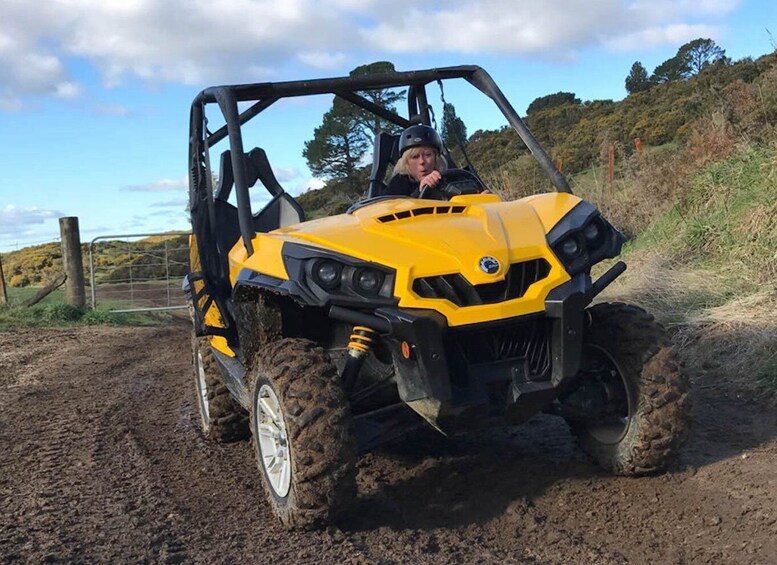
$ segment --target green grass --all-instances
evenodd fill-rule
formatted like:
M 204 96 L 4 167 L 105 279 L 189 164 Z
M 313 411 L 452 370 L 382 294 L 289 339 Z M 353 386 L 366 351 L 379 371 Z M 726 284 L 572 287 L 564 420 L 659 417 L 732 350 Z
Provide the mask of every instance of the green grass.
M 657 252 L 687 268 L 709 270 L 731 284 L 723 284 L 740 296 L 751 293 L 773 280 L 777 265 L 775 254 L 777 247 L 777 184 L 773 180 L 777 167 L 777 151 L 771 147 L 750 147 L 706 168 L 693 177 L 689 191 L 680 198 L 671 209 L 646 230 L 638 235 L 626 248 L 627 254 L 648 249 Z
M 39 289 L 27 287 L 28 288 L 8 288 L 8 306 L 0 306 L 0 331 L 7 331 L 20 328 L 41 327 L 64 327 L 105 324 L 112 325 L 144 326 L 157 325 L 168 322 L 171 316 L 164 312 L 138 313 L 111 313 L 106 310 L 128 306 L 124 302 L 104 302 L 96 311 L 90 308 L 78 309 L 67 304 L 63 290 L 54 291 L 37 304 L 26 308 L 20 304 L 35 294 Z

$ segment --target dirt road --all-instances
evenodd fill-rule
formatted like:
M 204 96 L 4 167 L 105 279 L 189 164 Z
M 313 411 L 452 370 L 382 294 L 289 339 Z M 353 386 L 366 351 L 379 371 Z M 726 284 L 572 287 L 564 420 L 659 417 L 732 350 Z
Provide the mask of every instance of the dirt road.
M 777 563 L 777 413 L 720 394 L 696 382 L 693 434 L 681 458 L 668 474 L 638 479 L 609 477 L 584 459 L 561 420 L 541 416 L 523 426 L 495 432 L 472 434 L 455 443 L 425 432 L 362 458 L 359 468 L 359 498 L 354 516 L 322 532 L 300 533 L 283 531 L 265 504 L 249 443 L 219 445 L 206 442 L 197 431 L 187 328 L 83 328 L 63 330 L 35 330 L 0 334 L 0 562 L 248 563 Z

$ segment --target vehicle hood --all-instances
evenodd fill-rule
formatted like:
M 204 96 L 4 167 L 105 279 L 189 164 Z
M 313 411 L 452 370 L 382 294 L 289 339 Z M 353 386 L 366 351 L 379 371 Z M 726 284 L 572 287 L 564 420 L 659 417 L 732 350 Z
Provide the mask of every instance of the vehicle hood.
M 445 314 L 451 323 L 469 323 L 481 318 L 497 318 L 543 310 L 545 298 L 551 289 L 569 280 L 568 274 L 547 243 L 546 235 L 581 199 L 565 193 L 550 193 L 507 202 L 494 195 L 459 196 L 448 202 L 405 198 L 381 200 L 357 208 L 350 213 L 310 221 L 282 228 L 266 234 L 258 234 L 254 240 L 255 253 L 244 261 L 237 257 L 239 265 L 282 279 L 289 278 L 278 259 L 286 242 L 331 251 L 393 269 L 396 273 L 394 294 L 403 308 L 433 308 Z M 504 281 L 511 265 L 541 259 L 547 260 L 549 271 L 545 278 L 531 285 L 525 295 L 506 308 L 503 303 L 469 307 L 466 317 L 457 314 L 458 307 L 445 300 L 423 298 L 413 291 L 413 282 L 420 278 L 459 274 L 474 286 Z M 491 265 L 492 269 L 484 269 L 484 262 Z M 476 310 L 482 310 L 477 317 L 472 317 Z M 498 268 L 494 269 L 492 259 L 496 260 Z

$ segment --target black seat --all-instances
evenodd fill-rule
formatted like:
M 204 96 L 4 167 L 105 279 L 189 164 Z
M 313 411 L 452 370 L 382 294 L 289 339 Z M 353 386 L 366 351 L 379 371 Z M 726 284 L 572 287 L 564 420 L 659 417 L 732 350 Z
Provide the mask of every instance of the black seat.
M 273 197 L 262 209 L 254 214 L 252 220 L 254 231 L 265 233 L 284 226 L 304 221 L 304 211 L 297 201 L 284 190 L 273 173 L 264 150 L 258 147 L 245 154 L 245 164 L 248 188 L 252 188 L 259 180 Z M 234 176 L 232 166 L 231 152 L 227 150 L 221 154 L 219 182 L 214 192 L 214 207 L 219 251 L 224 257 L 241 236 L 237 208 L 228 202 L 234 183 Z
M 382 195 L 383 191 L 386 187 L 383 181 L 389 164 L 395 164 L 399 157 L 398 147 L 399 135 L 394 135 L 384 132 L 379 132 L 375 138 L 372 170 L 369 179 L 369 186 L 367 198 L 371 198 Z

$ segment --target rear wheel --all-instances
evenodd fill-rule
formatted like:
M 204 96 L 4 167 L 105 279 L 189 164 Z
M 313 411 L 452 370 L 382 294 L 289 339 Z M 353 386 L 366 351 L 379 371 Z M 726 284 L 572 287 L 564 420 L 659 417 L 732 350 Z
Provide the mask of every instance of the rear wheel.
M 195 390 L 200 418 L 200 430 L 206 438 L 220 442 L 226 442 L 244 439 L 248 436 L 248 413 L 232 397 L 229 391 L 221 379 L 215 359 L 206 338 L 193 337 L 192 341 L 194 377 Z
M 577 396 L 577 410 L 582 406 L 597 406 L 595 417 L 566 417 L 581 447 L 605 469 L 620 475 L 638 475 L 662 470 L 684 441 L 689 424 L 689 387 L 686 377 L 680 372 L 664 330 L 646 311 L 634 306 L 615 303 L 597 305 L 589 309 L 591 324 L 585 335 L 578 385 L 566 398 Z
M 308 340 L 287 338 L 269 344 L 259 355 L 252 374 L 251 395 L 251 429 L 257 462 L 263 476 L 267 497 L 274 512 L 288 528 L 306 528 L 324 525 L 344 511 L 356 496 L 356 444 L 351 432 L 349 406 L 334 365 L 322 349 Z

